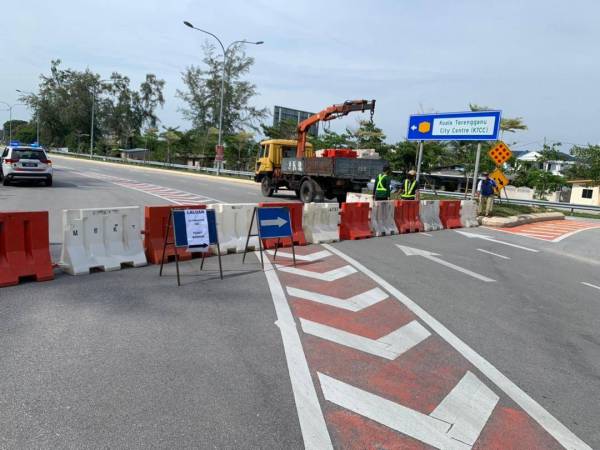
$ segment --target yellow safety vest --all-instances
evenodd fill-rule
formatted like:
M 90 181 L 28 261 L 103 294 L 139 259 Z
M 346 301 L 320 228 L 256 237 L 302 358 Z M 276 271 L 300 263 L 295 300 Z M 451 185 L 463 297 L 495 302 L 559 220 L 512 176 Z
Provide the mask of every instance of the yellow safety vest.
M 380 192 L 384 192 L 387 193 L 387 189 L 383 186 L 383 183 L 382 183 L 386 176 L 387 175 L 379 174 L 377 180 L 377 184 L 376 191 Z
M 416 185 L 417 181 L 413 179 L 412 184 L 409 179 L 405 179 L 404 187 L 404 191 L 402 195 L 401 196 L 402 198 L 413 199 L 415 198 L 415 194 L 414 192 Z

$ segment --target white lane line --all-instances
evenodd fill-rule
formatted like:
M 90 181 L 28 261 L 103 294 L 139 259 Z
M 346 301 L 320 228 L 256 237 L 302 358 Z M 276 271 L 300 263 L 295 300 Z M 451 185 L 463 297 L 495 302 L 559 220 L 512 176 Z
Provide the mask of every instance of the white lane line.
M 463 450 L 471 449 L 471 446 L 452 439 L 447 433 L 451 428 L 451 424 L 424 414 L 353 386 L 319 372 L 318 375 L 325 400 L 368 418 L 392 429 L 438 449 Z
M 485 250 L 486 249 L 477 248 L 476 250 L 481 252 L 495 256 L 506 260 L 510 260 L 511 258 L 506 256 L 489 251 Z
M 313 382 L 297 328 L 282 286 L 272 265 L 267 257 L 264 261 L 265 269 L 265 274 L 273 300 L 277 316 L 276 324 L 280 330 L 293 392 L 305 448 L 310 450 L 333 449 L 333 447 Z M 260 252 L 255 252 L 256 257 L 260 260 Z
M 419 232 L 418 234 L 426 236 L 433 237 L 430 233 L 424 232 Z
M 303 261 L 314 262 L 328 257 L 332 255 L 329 251 L 323 250 L 311 254 L 305 255 L 300 255 L 296 254 L 296 259 Z M 293 254 L 289 252 L 284 252 L 280 250 L 277 252 L 277 256 L 291 259 L 293 258 Z M 276 251 L 272 250 L 267 250 L 267 253 L 274 255 Z
M 362 310 L 388 298 L 388 294 L 379 288 L 377 287 L 361 294 L 359 294 L 347 299 L 343 299 L 314 292 L 291 287 L 287 287 L 287 291 L 288 295 L 302 299 L 308 300 L 327 305 L 355 312 L 361 311 Z
M 386 290 L 408 308 L 428 326 L 453 347 L 483 374 L 516 403 L 544 429 L 558 441 L 563 447 L 570 449 L 593 450 L 585 443 L 515 384 L 485 359 L 412 300 L 402 293 L 392 285 L 357 261 L 329 244 L 322 244 L 322 246 L 351 264 Z
M 580 283 L 586 286 L 600 290 L 600 286 L 595 285 L 587 282 L 582 282 Z
M 297 268 L 280 265 L 276 265 L 276 268 L 281 271 L 305 277 L 316 279 L 322 281 L 330 282 L 335 281 L 353 274 L 357 272 L 352 266 L 348 265 L 322 273 L 315 272 Z
M 468 371 L 461 380 L 432 412 L 429 416 L 454 424 L 448 433 L 451 438 L 470 445 L 474 445 L 499 400 L 498 396 L 472 373 Z
M 538 250 L 523 246 L 495 239 L 488 235 L 484 235 L 477 233 L 468 232 L 459 230 L 454 230 L 458 233 L 469 238 L 477 238 L 504 245 L 512 247 L 521 249 L 527 251 L 536 253 L 540 252 Z M 506 233 L 512 234 L 516 234 L 516 233 L 499 229 L 498 231 L 502 231 Z
M 390 360 L 394 360 L 404 353 L 430 336 L 430 332 L 416 321 L 412 321 L 409 323 L 387 335 L 375 340 L 351 333 L 326 325 L 300 318 L 301 327 L 305 333 L 357 350 Z
M 396 244 L 396 246 L 404 252 L 408 256 L 421 256 L 429 260 L 437 263 L 467 275 L 485 282 L 495 282 L 496 280 L 490 278 L 472 271 L 468 269 L 461 267 L 449 262 L 438 258 L 439 254 L 432 252 L 411 247 L 403 246 Z
M 115 177 L 102 175 L 100 176 L 94 176 L 92 175 L 74 171 L 77 174 L 86 177 L 110 183 L 153 196 L 178 205 L 185 205 L 187 202 L 181 202 L 167 195 L 169 194 L 162 195 L 151 190 L 146 187 L 140 188 L 133 186 L 131 180 L 120 179 Z M 181 194 L 189 194 L 196 197 L 195 198 L 198 203 L 207 203 L 209 202 L 222 203 L 221 201 L 208 197 L 182 191 L 175 191 Z M 170 189 L 155 185 L 151 185 L 153 189 L 156 189 L 163 194 L 165 189 Z
M 576 230 L 573 231 L 565 234 L 553 240 L 552 242 L 559 242 L 578 233 L 585 231 L 596 229 L 600 228 L 599 226 L 593 226 L 595 227 L 584 228 Z

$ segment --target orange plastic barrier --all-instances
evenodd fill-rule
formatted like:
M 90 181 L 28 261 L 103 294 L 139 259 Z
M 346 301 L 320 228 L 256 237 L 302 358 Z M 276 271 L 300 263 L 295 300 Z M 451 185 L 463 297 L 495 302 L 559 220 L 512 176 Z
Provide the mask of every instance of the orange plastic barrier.
M 306 245 L 306 241 L 303 229 L 303 208 L 304 204 L 299 202 L 293 202 L 287 203 L 283 202 L 279 203 L 273 203 L 265 202 L 263 203 L 259 203 L 259 207 L 286 207 L 290 210 L 290 214 L 292 225 L 292 232 L 294 245 Z M 277 243 L 277 239 L 263 239 L 262 244 L 265 249 L 272 249 L 276 247 Z M 291 247 L 291 240 L 288 238 L 280 238 L 280 247 Z
M 180 205 L 158 206 L 145 206 L 144 237 L 144 246 L 147 259 L 149 263 L 156 264 L 160 264 L 164 245 L 164 239 L 171 210 L 184 208 L 193 209 L 205 209 L 206 205 L 201 204 L 197 205 Z M 182 248 L 178 248 L 177 253 L 180 260 L 188 260 L 192 258 L 192 254 Z M 168 245 L 165 254 L 165 263 L 175 257 L 175 249 L 173 245 Z M 173 242 L 173 229 L 171 225 L 171 230 L 168 238 L 169 242 Z
M 407 233 L 425 231 L 419 215 L 419 201 L 415 200 L 396 200 L 395 216 L 395 220 L 399 233 Z
M 340 240 L 349 240 L 362 239 L 372 237 L 372 233 L 369 216 L 370 204 L 361 202 L 359 203 L 343 203 L 340 215 Z
M 49 235 L 48 214 L 47 210 L 36 212 L 0 212 L 0 287 L 19 284 L 20 278 L 31 277 L 38 281 L 46 281 L 54 279 L 49 247 Z
M 461 219 L 460 214 L 460 200 L 440 200 L 440 219 L 445 229 L 460 228 L 462 227 Z

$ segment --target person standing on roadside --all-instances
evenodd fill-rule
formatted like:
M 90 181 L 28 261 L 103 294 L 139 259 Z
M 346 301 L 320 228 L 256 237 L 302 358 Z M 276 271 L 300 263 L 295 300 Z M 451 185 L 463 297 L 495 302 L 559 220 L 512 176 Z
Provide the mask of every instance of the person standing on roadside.
M 410 170 L 407 177 L 404 181 L 403 187 L 403 191 L 401 195 L 401 200 L 413 200 L 418 199 L 418 195 L 416 175 L 416 170 Z
M 376 179 L 374 185 L 373 196 L 375 200 L 389 200 L 391 193 L 391 176 L 392 172 L 388 163 L 383 168 L 383 173 L 379 174 Z
M 483 215 L 485 212 L 485 217 L 489 217 L 493 210 L 494 197 L 495 193 L 495 189 L 497 185 L 495 181 L 489 177 L 489 172 L 483 172 L 482 175 L 484 180 L 480 180 L 477 187 L 477 191 L 479 198 L 479 215 Z

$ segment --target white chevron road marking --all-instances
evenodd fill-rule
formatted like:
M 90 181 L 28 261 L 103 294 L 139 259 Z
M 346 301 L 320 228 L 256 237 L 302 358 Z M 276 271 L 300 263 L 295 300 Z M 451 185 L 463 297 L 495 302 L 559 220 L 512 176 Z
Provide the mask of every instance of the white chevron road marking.
M 439 449 L 464 450 L 470 449 L 485 425 L 499 398 L 469 371 L 431 415 L 427 415 L 318 372 L 318 376 L 325 399 L 340 406 L 406 435 Z M 435 412 L 443 418 L 433 417 Z M 459 440 L 466 439 L 469 443 Z
M 300 321 L 302 328 L 305 333 L 367 353 L 391 360 L 395 359 L 430 336 L 430 333 L 421 325 L 417 321 L 413 321 L 387 335 L 375 340 L 344 331 L 339 329 L 301 318 Z
M 336 281 L 337 280 L 353 274 L 358 271 L 352 266 L 348 265 L 322 273 L 315 272 L 297 268 L 293 267 L 289 267 L 280 265 L 276 265 L 276 268 L 280 271 L 315 279 L 328 282 Z
M 375 288 L 347 299 L 343 299 L 314 292 L 292 287 L 287 287 L 287 291 L 288 295 L 299 298 L 355 312 L 361 311 L 362 310 L 388 298 L 388 294 L 379 288 Z
M 296 260 L 306 261 L 313 262 L 324 259 L 332 255 L 332 253 L 326 250 L 322 250 L 311 254 L 305 255 L 300 255 L 296 254 Z M 277 254 L 278 258 L 280 256 L 286 258 L 293 259 L 293 254 L 289 252 L 278 251 Z M 274 255 L 276 251 L 272 250 L 266 250 L 270 255 Z

